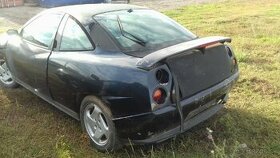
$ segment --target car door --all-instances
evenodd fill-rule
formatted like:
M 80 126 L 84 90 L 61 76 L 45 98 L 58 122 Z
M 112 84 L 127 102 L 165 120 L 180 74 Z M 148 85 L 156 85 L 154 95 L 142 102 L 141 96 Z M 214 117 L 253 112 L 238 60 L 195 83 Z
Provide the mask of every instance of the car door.
M 58 42 L 57 47 L 50 56 L 48 66 L 48 83 L 53 100 L 58 103 L 61 104 L 74 111 L 80 111 L 75 106 L 78 93 L 84 91 L 80 88 L 86 87 L 85 83 L 86 81 L 83 73 L 88 69 L 83 66 L 87 64 L 82 62 L 85 56 L 91 57 L 94 48 L 93 43 L 88 34 L 82 25 L 76 20 L 73 17 L 66 15 L 67 19 L 65 17 L 62 22 L 63 25 L 65 19 L 65 26 L 59 28 L 58 34 L 56 39 Z
M 61 20 L 62 20 L 63 14 L 61 13 L 47 13 L 49 14 L 44 14 L 37 17 L 32 20 L 25 25 L 18 36 L 10 41 L 9 40 L 8 54 L 7 52 L 8 65 L 12 74 L 16 80 L 18 82 L 26 87 L 43 95 L 48 95 L 49 93 L 46 80 L 47 66 L 47 61 L 52 49 L 55 36 Z

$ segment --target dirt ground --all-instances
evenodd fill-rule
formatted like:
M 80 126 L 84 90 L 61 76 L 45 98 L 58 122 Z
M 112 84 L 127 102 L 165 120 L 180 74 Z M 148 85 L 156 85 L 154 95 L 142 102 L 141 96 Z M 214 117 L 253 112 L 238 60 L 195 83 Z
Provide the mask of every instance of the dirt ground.
M 0 23 L 0 27 L 7 27 L 12 26 L 10 27 L 15 27 L 23 25 L 26 21 L 36 14 L 45 9 L 45 8 L 38 7 L 22 6 L 21 7 L 7 8 L 1 8 L 0 11 L 0 20 L 6 22 Z M 148 7 L 156 10 L 163 11 L 180 7 L 185 5 L 203 3 L 207 3 L 215 1 L 222 1 L 220 0 L 131 0 L 131 4 L 139 5 Z M 4 18 L 5 20 L 2 19 Z

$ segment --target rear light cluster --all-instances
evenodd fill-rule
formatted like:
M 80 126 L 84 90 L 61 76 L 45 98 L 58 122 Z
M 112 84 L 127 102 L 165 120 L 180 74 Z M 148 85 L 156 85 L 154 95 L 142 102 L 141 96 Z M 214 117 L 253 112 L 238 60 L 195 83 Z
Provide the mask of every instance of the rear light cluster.
M 237 59 L 234 57 L 232 60 L 233 65 L 236 66 L 237 64 Z
M 233 56 L 233 54 L 231 50 L 228 46 L 226 46 L 227 50 L 227 52 L 230 58 L 234 57 Z
M 237 60 L 233 53 L 231 48 L 228 46 L 226 46 L 227 52 L 229 56 L 232 61 L 233 69 L 232 70 L 233 72 L 236 67 L 237 65 Z
M 159 87 L 155 89 L 152 95 L 152 98 L 155 103 L 159 104 L 163 104 L 165 101 L 167 97 L 167 93 L 165 89 L 161 87 L 159 89 Z M 163 85 L 168 83 L 169 81 L 169 74 L 166 70 L 162 69 L 158 69 L 160 70 L 157 70 L 155 75 L 156 79 L 160 85 Z
M 156 79 L 157 79 L 159 83 L 164 84 L 168 83 L 169 79 L 169 75 L 167 71 L 163 69 L 159 69 L 156 73 Z

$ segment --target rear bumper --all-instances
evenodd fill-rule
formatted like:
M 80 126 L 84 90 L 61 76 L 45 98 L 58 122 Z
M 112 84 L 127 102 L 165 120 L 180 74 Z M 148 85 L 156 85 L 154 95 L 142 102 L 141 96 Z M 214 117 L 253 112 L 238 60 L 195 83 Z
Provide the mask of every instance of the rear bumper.
M 179 134 L 184 132 L 198 124 L 208 119 L 215 114 L 220 110 L 221 110 L 224 105 L 222 104 L 218 104 L 214 106 L 198 114 L 198 115 L 191 119 L 185 121 L 182 128 L 184 129 L 182 131 L 181 126 L 178 126 L 174 128 L 167 131 L 163 131 L 162 133 L 158 134 L 146 139 L 140 140 L 133 140 L 132 139 L 133 143 L 139 144 L 152 143 L 158 143 L 173 137 Z
M 135 144 L 153 143 L 157 143 L 173 137 L 185 131 L 206 120 L 215 114 L 224 107 L 222 103 L 226 101 L 228 94 L 232 87 L 239 77 L 239 73 L 238 72 L 233 75 L 222 82 L 191 97 L 181 101 L 180 103 L 184 118 L 180 117 L 178 110 L 175 105 L 171 105 L 160 109 L 153 112 L 137 115 L 114 119 L 115 124 L 120 138 L 124 141 L 128 140 L 128 137 Z

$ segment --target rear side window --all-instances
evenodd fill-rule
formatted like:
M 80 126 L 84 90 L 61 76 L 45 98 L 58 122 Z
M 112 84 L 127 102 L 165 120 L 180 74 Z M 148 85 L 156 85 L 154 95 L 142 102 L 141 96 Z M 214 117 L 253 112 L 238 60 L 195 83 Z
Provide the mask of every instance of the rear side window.
M 26 40 L 35 44 L 45 47 L 50 47 L 50 45 L 51 45 L 55 35 L 58 28 L 63 15 L 59 14 L 46 14 L 48 15 L 44 15 L 40 16 L 33 21 L 24 28 L 21 33 L 22 37 Z
M 93 47 L 90 41 L 87 36 L 83 30 L 77 22 L 71 18 L 69 18 L 64 29 L 63 34 L 61 41 L 60 50 L 63 51 L 78 51 L 82 50 L 84 51 L 93 49 Z

